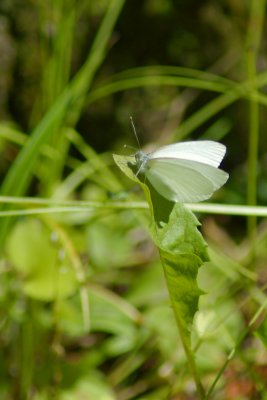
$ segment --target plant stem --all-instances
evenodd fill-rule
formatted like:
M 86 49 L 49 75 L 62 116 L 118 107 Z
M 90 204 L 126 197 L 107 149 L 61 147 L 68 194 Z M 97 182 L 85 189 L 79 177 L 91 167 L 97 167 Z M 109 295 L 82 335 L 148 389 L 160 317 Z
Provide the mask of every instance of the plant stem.
M 254 0 L 251 4 L 251 9 L 250 18 L 247 36 L 247 63 L 248 77 L 250 81 L 254 82 L 250 96 L 249 111 L 249 139 L 248 162 L 248 174 L 247 197 L 247 204 L 254 206 L 257 204 L 257 173 L 258 153 L 259 131 L 259 105 L 254 93 L 257 92 L 255 82 L 257 75 L 257 55 L 260 42 L 264 18 L 265 0 Z M 253 249 L 255 242 L 255 236 L 257 224 L 257 218 L 254 216 L 250 216 L 247 221 L 248 223 L 247 227 L 251 245 Z
M 20 389 L 19 398 L 20 400 L 27 399 L 29 393 L 32 386 L 34 373 L 34 365 L 33 367 L 34 359 L 34 340 L 33 342 L 34 334 L 34 325 L 33 304 L 30 299 L 29 304 L 29 313 L 31 314 L 26 317 L 21 326 L 21 346 L 20 353 L 21 351 L 20 370 Z

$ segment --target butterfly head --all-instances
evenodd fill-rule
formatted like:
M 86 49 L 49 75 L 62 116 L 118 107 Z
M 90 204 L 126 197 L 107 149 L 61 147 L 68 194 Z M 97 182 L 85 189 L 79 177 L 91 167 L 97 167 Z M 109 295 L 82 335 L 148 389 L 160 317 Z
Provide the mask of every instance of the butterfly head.
M 142 151 L 137 151 L 135 155 L 135 159 L 137 168 L 137 172 L 136 175 L 140 174 L 138 173 L 143 173 L 145 170 L 148 159 L 149 158 L 147 154 Z

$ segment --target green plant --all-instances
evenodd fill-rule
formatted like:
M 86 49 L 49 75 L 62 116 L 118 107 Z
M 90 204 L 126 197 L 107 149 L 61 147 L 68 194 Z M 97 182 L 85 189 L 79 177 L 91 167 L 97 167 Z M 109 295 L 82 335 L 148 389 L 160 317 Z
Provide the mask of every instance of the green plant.
M 50 12 L 58 28 L 55 35 L 41 42 L 42 85 L 28 120 L 29 136 L 14 123 L 0 123 L 1 150 L 3 155 L 3 181 L 1 186 L 0 241 L 2 250 L 0 290 L 0 337 L 2 349 L 0 356 L 0 397 L 4 399 L 68 399 L 72 398 L 146 400 L 185 398 L 231 399 L 233 387 L 241 398 L 266 398 L 266 317 L 265 271 L 266 257 L 266 198 L 264 142 L 264 120 L 260 118 L 260 109 L 267 104 L 264 88 L 267 80 L 266 71 L 258 72 L 256 62 L 259 56 L 264 60 L 264 53 L 259 45 L 264 31 L 264 0 L 256 0 L 234 16 L 241 19 L 242 32 L 249 13 L 246 59 L 248 73 L 244 75 L 242 46 L 237 46 L 230 29 L 228 46 L 233 39 L 236 55 L 224 71 L 215 65 L 211 70 L 163 65 L 151 65 L 151 57 L 144 67 L 125 69 L 115 74 L 105 63 L 113 53 L 107 48 L 118 40 L 113 28 L 127 3 L 122 0 L 91 2 L 92 27 L 104 15 L 82 67 L 75 73 L 71 67 L 78 18 L 89 9 L 87 0 L 78 3 L 71 0 L 38 4 L 41 28 Z M 229 145 L 226 168 L 232 176 L 228 185 L 214 196 L 214 203 L 175 206 L 160 199 L 143 184 L 146 203 L 114 165 L 110 152 L 120 152 L 120 139 L 112 139 L 112 149 L 99 153 L 90 146 L 80 132 L 77 123 L 85 106 L 91 109 L 90 118 L 101 119 L 101 113 L 111 112 L 122 132 L 128 123 L 129 104 L 135 105 L 153 134 L 146 140 L 160 144 L 194 137 L 220 140 Z M 249 126 L 249 157 L 238 150 L 247 140 L 245 136 L 240 140 L 232 126 L 240 113 L 245 122 L 241 130 Z M 165 0 L 156 2 L 146 1 L 146 6 L 165 18 L 175 3 Z M 219 2 L 212 6 L 213 16 L 227 18 L 226 27 L 238 25 L 237 20 L 221 10 Z M 123 162 L 124 157 L 116 157 L 120 167 L 136 183 L 140 183 Z M 112 136 L 113 129 L 103 125 L 101 132 L 90 127 L 95 136 L 103 136 L 107 129 Z M 153 106 L 164 123 L 153 122 L 150 110 Z M 198 231 L 199 225 L 191 210 L 197 214 L 208 249 Z M 249 113 L 237 110 L 237 104 L 249 105 Z M 165 134 L 157 137 L 157 124 Z M 191 386 L 193 378 L 199 393 Z M 180 52 L 179 41 L 173 48 Z M 257 205 L 257 191 L 262 205 Z M 195 2 L 196 7 L 205 6 Z M 257 157 L 259 146 L 261 157 Z

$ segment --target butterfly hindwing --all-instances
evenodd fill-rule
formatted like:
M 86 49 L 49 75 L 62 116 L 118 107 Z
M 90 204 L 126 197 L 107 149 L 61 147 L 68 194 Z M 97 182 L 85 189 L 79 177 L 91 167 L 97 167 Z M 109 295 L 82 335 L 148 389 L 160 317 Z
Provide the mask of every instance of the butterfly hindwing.
M 216 168 L 216 167 L 195 161 L 172 158 L 151 158 L 146 162 L 145 175 L 150 182 L 161 195 L 169 200 L 181 202 L 195 202 L 204 200 L 210 197 L 214 191 L 223 185 L 226 181 L 229 175 L 223 171 Z

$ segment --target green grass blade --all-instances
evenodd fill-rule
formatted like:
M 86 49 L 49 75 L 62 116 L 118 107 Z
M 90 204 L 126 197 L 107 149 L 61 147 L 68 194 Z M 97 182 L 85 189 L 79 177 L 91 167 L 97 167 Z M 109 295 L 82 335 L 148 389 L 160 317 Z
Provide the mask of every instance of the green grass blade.
M 80 101 L 78 105 L 74 108 L 72 102 L 76 99 L 83 99 L 90 86 L 95 73 L 103 60 L 106 52 L 106 48 L 112 31 L 125 0 L 113 0 L 109 5 L 89 55 L 84 65 L 73 80 L 67 87 L 34 130 L 26 144 L 23 148 L 10 168 L 5 178 L 1 188 L 1 194 L 18 196 L 23 194 L 27 188 L 32 177 L 35 164 L 41 151 L 42 145 L 48 141 L 54 129 L 60 126 L 70 106 L 72 105 L 72 123 L 76 122 L 84 103 Z M 1 223 L 0 232 L 0 243 L 3 243 L 4 238 L 8 228 L 9 220 L 7 219 Z
M 249 138 L 248 169 L 247 200 L 248 204 L 254 206 L 257 204 L 257 178 L 258 156 L 259 128 L 259 104 L 252 92 L 250 97 Z M 248 76 L 251 81 L 255 82 L 257 75 L 257 59 L 264 21 L 265 0 L 251 2 L 251 9 L 250 22 L 247 35 L 247 62 Z M 253 216 L 248 218 L 248 234 L 250 238 L 252 247 L 254 245 L 257 222 L 257 218 Z M 256 20 L 258 24 L 254 24 Z

